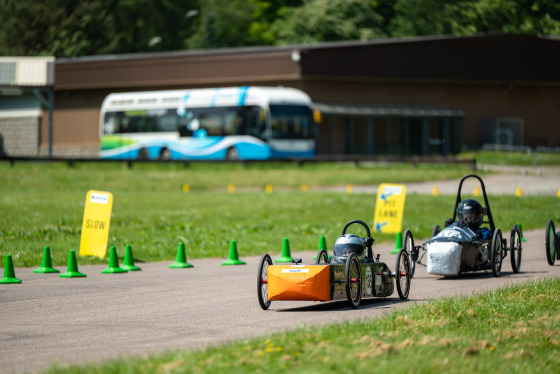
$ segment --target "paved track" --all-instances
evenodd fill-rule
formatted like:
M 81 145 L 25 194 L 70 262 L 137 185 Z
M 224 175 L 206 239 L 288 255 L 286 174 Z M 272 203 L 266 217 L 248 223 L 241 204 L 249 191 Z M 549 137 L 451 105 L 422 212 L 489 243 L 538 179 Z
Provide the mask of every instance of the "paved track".
M 144 270 L 122 274 L 99 274 L 105 266 L 83 266 L 78 269 L 87 274 L 87 278 L 61 279 L 58 275 L 34 274 L 30 268 L 16 268 L 16 276 L 24 281 L 18 285 L 0 285 L 0 371 L 4 373 L 18 373 L 44 369 L 54 360 L 65 364 L 102 360 L 123 355 L 142 355 L 172 348 L 196 348 L 242 338 L 265 335 L 298 327 L 377 317 L 398 307 L 404 307 L 449 295 L 469 295 L 525 280 L 560 276 L 560 262 L 550 267 L 544 257 L 544 229 L 524 233 L 522 273 L 512 274 L 509 257 L 505 259 L 501 277 L 495 278 L 487 272 L 471 273 L 457 279 L 446 279 L 426 274 L 425 267 L 419 266 L 413 280 L 409 302 L 401 303 L 396 292 L 388 299 L 366 299 L 358 309 L 352 310 L 343 302 L 316 303 L 312 302 L 273 302 L 269 311 L 260 310 L 257 300 L 256 284 L 258 257 L 241 258 L 248 265 L 232 266 L 221 266 L 222 259 L 192 260 L 192 269 L 168 269 L 168 263 L 137 264 Z M 394 271 L 395 255 L 390 255 L 393 245 L 378 245 L 373 248 Z M 299 252 L 292 250 L 292 257 L 302 257 L 305 263 L 311 263 L 314 251 Z M 509 242 L 509 229 L 502 228 L 506 233 Z

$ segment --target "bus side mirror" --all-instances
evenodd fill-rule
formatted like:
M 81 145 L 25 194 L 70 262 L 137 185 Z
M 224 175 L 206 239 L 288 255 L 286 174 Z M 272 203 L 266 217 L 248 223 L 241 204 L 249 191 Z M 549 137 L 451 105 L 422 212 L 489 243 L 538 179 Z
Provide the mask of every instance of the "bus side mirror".
M 315 123 L 320 124 L 322 121 L 322 116 L 321 112 L 317 109 L 316 109 L 314 110 L 313 111 L 313 116 Z

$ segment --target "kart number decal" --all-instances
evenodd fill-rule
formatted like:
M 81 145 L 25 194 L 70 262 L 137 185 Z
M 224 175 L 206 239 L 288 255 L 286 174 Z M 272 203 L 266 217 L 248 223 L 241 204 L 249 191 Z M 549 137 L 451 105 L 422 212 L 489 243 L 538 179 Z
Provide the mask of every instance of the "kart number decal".
M 443 230 L 438 236 L 444 237 L 455 238 L 459 238 L 461 237 L 460 233 L 453 230 Z
M 367 267 L 366 274 L 366 293 L 367 295 L 371 295 L 372 293 L 372 287 L 373 279 L 372 272 L 370 267 Z
M 309 271 L 309 269 L 282 269 L 281 273 L 308 273 Z

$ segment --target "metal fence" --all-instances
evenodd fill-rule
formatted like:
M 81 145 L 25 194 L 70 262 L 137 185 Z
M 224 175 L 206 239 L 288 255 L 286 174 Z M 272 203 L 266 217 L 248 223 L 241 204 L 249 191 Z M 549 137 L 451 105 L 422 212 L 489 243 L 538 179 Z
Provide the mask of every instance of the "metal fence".
M 72 158 L 18 157 L 0 156 L 0 162 L 8 162 L 12 167 L 17 163 L 42 162 L 46 163 L 53 162 L 66 162 L 70 168 L 79 163 L 126 163 L 128 168 L 132 168 L 134 164 L 168 164 L 172 163 L 181 164 L 188 168 L 189 164 L 200 163 L 240 163 L 244 165 L 248 165 L 258 163 L 293 163 L 300 166 L 311 163 L 354 163 L 357 167 L 373 163 L 408 163 L 415 167 L 419 164 L 429 163 L 436 164 L 457 164 L 466 165 L 476 171 L 476 159 L 463 159 L 455 157 L 435 156 L 386 157 L 377 156 L 337 155 L 319 155 L 312 158 L 297 158 L 281 159 L 259 160 L 150 160 L 140 160 L 134 159 L 116 160 L 93 158 Z
M 498 144 L 483 144 L 481 150 L 481 154 L 480 163 L 482 166 L 487 164 L 487 152 L 496 152 L 519 153 L 525 154 L 528 159 L 529 159 L 532 166 L 543 166 L 539 164 L 539 156 L 545 154 L 556 154 L 560 161 L 560 147 L 550 147 L 538 146 L 534 148 L 527 146 L 508 145 Z

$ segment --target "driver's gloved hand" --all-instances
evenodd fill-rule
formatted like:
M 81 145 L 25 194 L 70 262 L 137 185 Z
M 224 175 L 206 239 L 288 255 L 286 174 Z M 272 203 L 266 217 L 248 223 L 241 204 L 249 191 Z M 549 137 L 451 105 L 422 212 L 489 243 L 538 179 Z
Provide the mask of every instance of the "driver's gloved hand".
M 453 218 L 449 218 L 451 219 L 447 219 L 445 222 L 445 227 L 451 226 L 450 225 L 454 222 Z
M 372 246 L 375 240 L 371 237 L 364 237 L 366 238 L 362 238 L 362 240 L 366 246 L 367 247 L 368 247 Z

